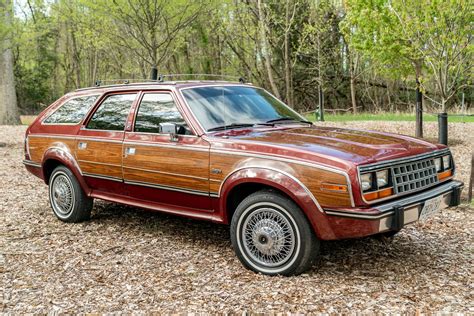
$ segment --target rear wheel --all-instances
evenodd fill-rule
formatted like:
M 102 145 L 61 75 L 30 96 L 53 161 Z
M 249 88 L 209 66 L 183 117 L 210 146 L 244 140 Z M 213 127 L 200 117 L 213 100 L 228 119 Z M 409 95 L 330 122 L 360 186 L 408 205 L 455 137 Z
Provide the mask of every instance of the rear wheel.
M 238 206 L 233 216 L 231 224 L 231 239 L 233 247 L 240 261 L 248 268 L 254 271 L 269 275 L 297 275 L 310 268 L 319 252 L 319 241 L 314 234 L 305 216 L 299 207 L 291 200 L 277 193 L 270 191 L 259 191 L 245 198 Z
M 52 172 L 49 183 L 49 197 L 52 209 L 57 218 L 65 222 L 79 222 L 87 220 L 90 218 L 91 211 L 93 204 L 93 199 L 86 196 L 73 173 L 67 168 L 63 166 L 59 166 Z

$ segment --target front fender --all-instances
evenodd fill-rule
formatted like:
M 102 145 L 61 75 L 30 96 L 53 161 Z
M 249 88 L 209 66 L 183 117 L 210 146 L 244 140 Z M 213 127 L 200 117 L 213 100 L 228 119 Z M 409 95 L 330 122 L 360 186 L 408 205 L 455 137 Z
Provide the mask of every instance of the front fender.
M 327 218 L 321 207 L 316 199 L 309 189 L 300 181 L 295 177 L 286 171 L 270 167 L 259 167 L 243 167 L 232 172 L 224 181 L 220 189 L 220 209 L 223 210 L 224 222 L 230 222 L 226 208 L 226 202 L 229 194 L 233 188 L 240 184 L 247 183 L 259 183 L 276 189 L 283 192 L 288 196 L 303 210 L 311 224 L 316 235 L 321 239 L 328 239 L 331 237 L 335 237 L 333 232 L 329 225 Z
M 73 155 L 70 151 L 68 147 L 63 145 L 61 146 L 51 147 L 44 153 L 42 163 L 41 162 L 43 177 L 44 181 L 48 184 L 47 168 L 48 162 L 52 161 L 56 161 L 68 168 L 74 175 L 78 181 L 81 187 L 88 196 L 91 191 L 87 184 L 85 182 L 83 178 L 81 170 L 78 164 Z

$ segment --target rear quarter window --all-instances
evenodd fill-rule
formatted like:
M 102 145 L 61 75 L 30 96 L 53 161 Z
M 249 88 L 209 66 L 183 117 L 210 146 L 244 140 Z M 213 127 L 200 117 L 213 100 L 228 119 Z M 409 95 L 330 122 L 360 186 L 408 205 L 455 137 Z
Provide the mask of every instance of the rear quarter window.
M 89 110 L 98 98 L 98 95 L 78 97 L 69 100 L 64 103 L 42 122 L 48 124 L 77 124 L 81 122 Z

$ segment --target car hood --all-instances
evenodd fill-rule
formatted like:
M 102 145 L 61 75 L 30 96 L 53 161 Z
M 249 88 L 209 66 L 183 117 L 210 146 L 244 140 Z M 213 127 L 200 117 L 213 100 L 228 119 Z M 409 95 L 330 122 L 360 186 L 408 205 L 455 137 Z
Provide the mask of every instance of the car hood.
M 286 128 L 259 130 L 250 130 L 227 134 L 231 138 L 255 145 L 260 145 L 276 147 L 280 150 L 280 154 L 289 154 L 288 150 L 312 154 L 326 159 L 343 161 L 358 165 L 420 154 L 442 148 L 442 145 L 436 145 L 423 140 L 407 136 L 374 131 L 347 129 L 332 127 L 322 127 L 313 126 L 309 127 Z M 261 146 L 250 146 L 255 149 Z

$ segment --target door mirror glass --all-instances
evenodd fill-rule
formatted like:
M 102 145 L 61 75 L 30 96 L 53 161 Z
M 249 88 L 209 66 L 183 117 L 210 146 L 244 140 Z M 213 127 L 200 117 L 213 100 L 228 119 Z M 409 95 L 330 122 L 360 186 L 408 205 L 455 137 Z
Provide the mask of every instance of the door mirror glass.
M 160 133 L 165 134 L 169 134 L 170 136 L 170 141 L 174 141 L 174 142 L 178 141 L 178 127 L 175 123 L 167 122 L 165 123 L 159 123 Z

